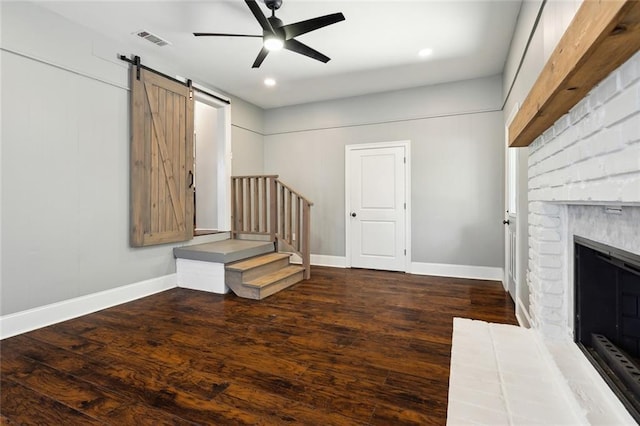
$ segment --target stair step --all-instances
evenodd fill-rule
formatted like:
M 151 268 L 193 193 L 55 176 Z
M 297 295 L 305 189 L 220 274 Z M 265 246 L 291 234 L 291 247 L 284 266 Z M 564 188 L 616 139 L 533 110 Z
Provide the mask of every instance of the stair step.
M 243 283 L 246 287 L 260 288 L 264 288 L 269 286 L 280 281 L 284 280 L 297 274 L 302 274 L 304 268 L 300 266 L 295 265 L 291 265 L 286 267 L 254 279 Z
M 229 239 L 227 240 L 173 248 L 174 256 L 177 258 L 187 259 L 206 262 L 223 263 L 225 264 L 238 261 L 274 251 L 274 246 L 272 242 Z
M 225 267 L 227 271 L 242 272 L 246 272 L 253 269 L 258 268 L 264 265 L 284 259 L 290 257 L 290 254 L 278 253 L 271 253 L 264 255 L 255 257 L 245 260 L 237 262 L 230 264 Z

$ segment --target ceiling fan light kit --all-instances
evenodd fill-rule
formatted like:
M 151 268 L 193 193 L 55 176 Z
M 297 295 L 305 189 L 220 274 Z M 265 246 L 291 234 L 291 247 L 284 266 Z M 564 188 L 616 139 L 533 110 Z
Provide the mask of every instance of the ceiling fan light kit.
M 343 13 L 336 13 L 322 16 L 286 25 L 275 15 L 275 11 L 282 6 L 282 0 L 265 0 L 265 4 L 272 12 L 271 16 L 267 18 L 260 8 L 256 0 L 245 0 L 245 2 L 260 25 L 263 31 L 262 35 L 233 34 L 219 33 L 193 33 L 194 36 L 261 37 L 263 41 L 263 46 L 255 60 L 252 67 L 259 68 L 269 52 L 283 48 L 325 63 L 331 59 L 327 56 L 295 39 L 298 36 L 324 27 L 345 20 Z
M 272 51 L 276 51 L 281 50 L 284 46 L 284 41 L 281 39 L 277 37 L 269 36 L 271 37 L 265 37 L 264 40 L 263 45 L 267 50 Z

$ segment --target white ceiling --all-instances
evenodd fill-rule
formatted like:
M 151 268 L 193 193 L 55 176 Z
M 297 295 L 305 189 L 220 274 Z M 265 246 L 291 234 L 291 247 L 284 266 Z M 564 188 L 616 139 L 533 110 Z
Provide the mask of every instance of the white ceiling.
M 377 1 L 355 0 L 337 1 L 315 0 L 286 0 L 276 14 L 286 24 L 341 11 L 347 20 L 298 37 L 300 41 L 329 56 L 332 60 L 325 64 L 286 50 L 270 54 L 259 69 L 251 69 L 252 64 L 261 46 L 260 38 L 194 37 L 192 32 L 212 32 L 261 34 L 260 26 L 244 2 L 239 0 L 184 1 L 46 1 L 39 3 L 45 7 L 136 49 L 144 61 L 145 54 L 161 55 L 173 63 L 180 63 L 186 76 L 262 107 L 269 108 L 468 79 L 498 74 L 502 72 L 522 0 L 419 1 L 393 0 Z M 131 34 L 142 29 L 155 33 L 171 42 L 170 46 L 158 47 Z M 418 50 L 431 47 L 434 53 L 426 59 L 418 58 Z M 277 80 L 276 87 L 268 88 L 262 82 L 267 76 Z M 266 16 L 271 12 L 260 3 Z

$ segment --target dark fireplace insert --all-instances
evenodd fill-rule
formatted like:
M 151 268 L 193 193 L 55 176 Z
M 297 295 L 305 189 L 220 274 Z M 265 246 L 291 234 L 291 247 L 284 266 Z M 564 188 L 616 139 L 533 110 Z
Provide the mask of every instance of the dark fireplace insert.
M 574 331 L 575 341 L 632 415 L 640 424 L 640 256 L 574 235 L 574 244 L 575 326 Z

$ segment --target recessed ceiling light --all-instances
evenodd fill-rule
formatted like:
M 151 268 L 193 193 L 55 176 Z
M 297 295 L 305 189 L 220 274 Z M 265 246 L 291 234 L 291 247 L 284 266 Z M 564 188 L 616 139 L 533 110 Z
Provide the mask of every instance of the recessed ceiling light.
M 275 79 L 271 78 L 267 78 L 264 80 L 264 84 L 269 87 L 272 87 L 276 85 L 276 83 Z
M 430 48 L 426 48 L 421 50 L 420 50 L 418 54 L 421 58 L 425 58 L 429 56 L 433 53 L 433 50 Z

